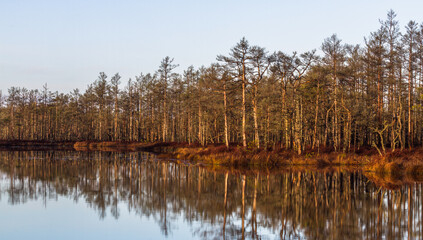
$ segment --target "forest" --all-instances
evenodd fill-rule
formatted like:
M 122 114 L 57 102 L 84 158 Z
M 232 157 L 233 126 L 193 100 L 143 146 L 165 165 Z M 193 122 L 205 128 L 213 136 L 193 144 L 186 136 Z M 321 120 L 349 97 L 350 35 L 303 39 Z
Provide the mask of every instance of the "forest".
M 27 89 L 23 87 L 10 87 L 6 93 L 0 94 L 0 140 L 79 141 L 86 140 L 101 141 L 178 142 L 192 144 L 232 144 L 253 149 L 291 149 L 300 154 L 306 149 L 328 148 L 334 151 L 351 152 L 363 147 L 377 148 L 379 152 L 418 147 L 423 144 L 423 97 L 423 25 L 410 20 L 402 31 L 395 12 L 391 10 L 380 23 L 380 27 L 365 37 L 362 45 L 346 44 L 335 34 L 325 39 L 318 49 L 302 53 L 270 52 L 263 47 L 251 44 L 244 37 L 230 49 L 226 55 L 218 55 L 214 64 L 197 68 L 189 67 L 181 74 L 177 73 L 178 66 L 172 57 L 164 57 L 155 73 L 143 73 L 124 82 L 119 73 L 109 76 L 103 72 L 83 92 L 77 89 L 69 93 L 52 92 L 45 84 L 41 89 Z

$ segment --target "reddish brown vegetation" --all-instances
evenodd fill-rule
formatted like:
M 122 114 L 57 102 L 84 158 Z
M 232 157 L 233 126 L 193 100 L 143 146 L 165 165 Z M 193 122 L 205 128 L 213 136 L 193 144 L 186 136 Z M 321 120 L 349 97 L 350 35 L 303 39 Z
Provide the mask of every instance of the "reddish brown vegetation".
M 394 152 L 389 152 L 385 155 L 381 157 L 377 158 L 366 166 L 365 170 L 379 173 L 384 174 L 391 176 L 396 177 L 395 175 L 403 175 L 404 173 L 417 177 L 423 175 L 423 148 L 416 148 L 411 150 L 397 150 Z
M 192 163 L 200 163 L 215 166 L 228 166 L 240 169 L 257 169 L 257 167 L 275 167 L 284 166 L 284 168 L 299 166 L 299 167 L 310 166 L 314 168 L 318 168 L 338 166 L 356 167 L 365 171 L 379 173 L 377 174 L 396 178 L 405 174 L 420 178 L 423 174 L 423 148 L 417 148 L 410 150 L 397 150 L 393 153 L 388 149 L 384 156 L 379 156 L 378 152 L 372 148 L 361 148 L 353 153 L 334 152 L 331 148 L 319 148 L 318 152 L 310 149 L 306 149 L 301 156 L 291 150 L 279 149 L 266 149 L 244 148 L 238 145 L 232 145 L 227 149 L 225 145 L 219 144 L 211 144 L 206 146 L 202 146 L 198 144 L 176 143 L 153 143 L 112 141 L 108 142 L 91 141 L 71 142 L 27 141 L 0 141 L 0 150 L 67 150 L 74 149 L 80 151 L 148 151 L 158 153 L 161 158 L 171 158 Z
M 204 147 L 179 147 L 173 153 L 173 157 L 180 159 L 188 159 L 192 161 L 216 165 L 247 166 L 247 165 L 266 166 L 308 165 L 319 166 L 319 167 L 337 165 L 360 165 L 367 162 L 367 157 L 363 157 L 356 154 L 347 154 L 331 152 L 325 153 L 319 153 L 308 150 L 301 155 L 299 155 L 292 151 L 280 149 L 274 150 L 254 149 L 244 148 L 237 146 L 231 146 L 227 148 L 223 145 L 211 145 Z
M 158 153 L 160 158 L 170 158 L 188 161 L 192 163 L 201 163 L 215 166 L 219 165 L 237 167 L 235 168 L 273 167 L 282 166 L 286 167 L 299 166 L 309 166 L 321 168 L 331 166 L 357 166 L 365 171 L 382 173 L 393 175 L 390 173 L 402 175 L 404 172 L 414 175 L 419 175 L 423 173 L 423 149 L 419 149 L 390 152 L 383 156 L 379 156 L 378 152 L 372 148 L 361 148 L 352 153 L 335 152 L 330 148 L 320 148 L 317 152 L 307 148 L 301 156 L 291 150 L 279 149 L 270 150 L 266 149 L 244 148 L 238 145 L 231 145 L 228 149 L 225 145 L 219 144 L 211 144 L 206 146 L 202 146 L 198 144 L 176 143 L 151 143 L 129 142 L 94 142 L 86 141 L 84 142 L 77 142 L 74 146 L 76 150 L 124 151 L 149 151 Z
M 375 172 L 393 177 L 403 176 L 405 174 L 414 176 L 414 178 L 423 174 L 423 149 L 419 149 L 390 152 L 381 157 L 375 149 L 366 148 L 362 148 L 353 153 L 334 152 L 329 149 L 320 149 L 323 151 L 318 152 L 308 149 L 301 156 L 290 150 L 279 149 L 275 150 L 253 149 L 245 149 L 239 146 L 231 146 L 227 148 L 223 145 L 209 145 L 205 147 L 193 146 L 175 146 L 162 157 L 172 157 L 178 159 L 185 159 L 191 162 L 197 162 L 215 166 L 216 165 L 232 166 L 238 168 L 248 168 L 260 166 L 273 167 L 284 166 L 284 168 L 291 168 L 295 166 L 310 166 L 316 168 L 321 168 L 337 166 L 344 166 L 355 167 L 370 172 Z

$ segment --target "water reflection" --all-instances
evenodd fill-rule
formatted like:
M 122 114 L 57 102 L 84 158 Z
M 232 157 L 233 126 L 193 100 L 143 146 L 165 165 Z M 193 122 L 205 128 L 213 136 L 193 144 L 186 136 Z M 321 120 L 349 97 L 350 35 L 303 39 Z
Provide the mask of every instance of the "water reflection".
M 266 239 L 270 238 L 293 239 L 422 239 L 423 221 L 422 201 L 423 197 L 422 184 L 416 183 L 406 185 L 394 190 L 385 189 L 374 184 L 359 172 L 335 171 L 291 171 L 275 173 L 265 172 L 234 172 L 222 170 L 212 171 L 202 167 L 157 160 L 154 155 L 143 153 L 67 152 L 0 152 L 0 201 L 8 201 L 9 205 L 23 204 L 29 201 L 53 201 L 62 196 L 72 199 L 77 204 L 87 204 L 98 213 L 99 219 L 111 217 L 119 219 L 122 203 L 132 212 L 156 222 L 164 236 L 171 234 L 176 223 L 184 222 L 190 226 L 193 238 L 208 239 Z

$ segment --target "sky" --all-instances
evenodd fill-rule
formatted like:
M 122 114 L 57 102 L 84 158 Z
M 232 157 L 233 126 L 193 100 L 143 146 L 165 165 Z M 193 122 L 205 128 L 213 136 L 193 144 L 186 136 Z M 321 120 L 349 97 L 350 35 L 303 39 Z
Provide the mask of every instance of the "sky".
M 420 24 L 423 22 L 423 1 L 419 0 L 360 0 L 350 1 L 320 0 L 277 1 L 223 0 L 206 1 L 202 0 L 158 0 L 152 1 L 132 0 L 0 0 L 0 90 L 5 94 L 11 86 L 41 89 L 45 83 L 51 91 L 69 92 L 76 88 L 85 90 L 88 85 L 96 80 L 100 72 L 105 72 L 110 77 L 116 73 L 121 74 L 123 83 L 141 73 L 155 73 L 163 57 L 170 56 L 179 67 L 174 70 L 181 73 L 191 64 L 195 67 L 206 66 L 215 61 L 218 54 L 228 55 L 229 51 L 242 37 L 246 37 L 250 44 L 265 47 L 268 51 L 303 52 L 315 49 L 319 49 L 324 39 L 336 33 L 343 43 L 354 44 L 362 44 L 365 37 L 380 27 L 379 19 L 385 19 L 388 10 L 393 9 L 397 14 L 402 30 L 408 21 L 413 20 Z

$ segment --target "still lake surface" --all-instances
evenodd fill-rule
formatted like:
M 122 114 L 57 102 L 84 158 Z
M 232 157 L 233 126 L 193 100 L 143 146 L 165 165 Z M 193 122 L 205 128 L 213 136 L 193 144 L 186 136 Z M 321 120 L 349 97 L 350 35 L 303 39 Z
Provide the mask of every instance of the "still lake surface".
M 388 184 L 381 186 L 370 180 L 360 172 L 336 169 L 321 171 L 272 171 L 238 171 L 227 169 L 213 169 L 202 166 L 160 160 L 148 153 L 77 152 L 73 151 L 32 151 L 12 152 L 2 151 L 0 155 L 0 239 L 423 239 L 423 192 L 421 183 L 413 182 L 403 185 Z

